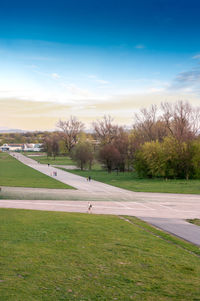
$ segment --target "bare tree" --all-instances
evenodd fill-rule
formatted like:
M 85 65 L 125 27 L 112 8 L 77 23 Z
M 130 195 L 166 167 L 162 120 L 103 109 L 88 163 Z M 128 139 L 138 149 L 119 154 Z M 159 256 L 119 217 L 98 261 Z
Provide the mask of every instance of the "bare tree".
M 105 165 L 109 173 L 113 170 L 112 169 L 117 167 L 117 169 L 120 162 L 120 154 L 117 148 L 112 144 L 105 144 L 101 149 L 99 153 L 99 158 L 101 162 Z
M 128 133 L 123 127 L 119 127 L 117 136 L 115 138 L 113 142 L 113 144 L 118 151 L 119 151 L 120 155 L 119 167 L 120 171 L 125 171 L 126 163 L 128 163 L 129 144 L 129 137 Z
M 77 142 L 79 133 L 80 133 L 82 129 L 83 131 L 84 125 L 81 121 L 78 121 L 76 117 L 72 116 L 71 116 L 69 120 L 65 121 L 59 120 L 59 123 L 58 121 L 57 126 L 61 131 L 60 135 L 64 142 L 69 153 Z
M 43 151 L 46 152 L 48 158 L 50 156 L 51 158 L 52 154 L 52 144 L 51 137 L 47 136 L 45 136 L 43 140 Z
M 113 119 L 110 117 L 112 116 L 104 116 L 102 120 L 99 120 L 95 122 L 93 122 L 93 126 L 95 133 L 96 138 L 100 141 L 103 145 L 112 143 L 112 142 L 117 135 L 118 131 L 118 125 L 113 124 Z
M 52 149 L 52 154 L 55 160 L 55 157 L 59 155 L 59 138 L 57 134 L 55 134 L 51 137 Z
M 163 111 L 163 120 L 170 134 L 179 141 L 188 141 L 195 138 L 200 129 L 200 107 L 194 108 L 187 102 L 179 101 L 178 102 L 174 104 L 167 103 L 163 103 L 162 102 L 161 107 Z
M 140 139 L 143 143 L 147 141 L 160 140 L 166 135 L 166 129 L 164 125 L 163 126 L 163 122 L 158 119 L 158 109 L 156 105 L 152 105 L 149 109 L 143 108 L 139 111 L 141 112 L 135 114 L 134 118 L 134 122 L 133 129 L 137 131 L 139 133 Z
M 52 156 L 53 156 L 55 160 L 55 157 L 59 155 L 59 137 L 57 133 L 51 133 L 53 134 L 49 134 L 49 135 L 44 137 L 43 144 L 44 151 L 47 153 L 47 157 Z

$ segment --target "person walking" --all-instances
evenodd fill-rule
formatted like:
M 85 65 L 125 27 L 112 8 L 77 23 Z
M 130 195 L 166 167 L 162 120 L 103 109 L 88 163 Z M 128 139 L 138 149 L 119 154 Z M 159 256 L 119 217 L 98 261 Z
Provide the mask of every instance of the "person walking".
M 88 203 L 88 213 L 91 213 L 92 207 L 92 205 L 89 201 Z
M 89 183 L 91 180 L 91 176 L 88 177 Z

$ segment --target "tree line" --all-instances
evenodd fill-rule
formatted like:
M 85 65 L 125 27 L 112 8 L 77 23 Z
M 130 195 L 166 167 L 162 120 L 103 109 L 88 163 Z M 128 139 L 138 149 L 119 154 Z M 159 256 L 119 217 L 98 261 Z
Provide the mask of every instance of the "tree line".
M 131 129 L 116 124 L 110 116 L 104 116 L 103 118 L 92 123 L 93 129 L 92 135 L 84 133 L 84 124 L 75 117 L 71 117 L 68 121 L 59 121 L 57 125 L 59 131 L 45 137 L 44 142 L 45 148 L 48 154 L 55 156 L 60 153 L 70 155 L 73 160 L 77 162 L 81 169 L 86 168 L 91 168 L 94 159 L 98 160 L 110 173 L 114 170 L 121 171 L 134 170 L 143 177 L 184 178 L 200 178 L 200 109 L 191 105 L 187 102 L 179 101 L 174 104 L 167 103 L 162 103 L 158 108 L 155 104 L 148 108 L 144 108 L 134 115 L 133 125 Z
M 46 131 L 36 131 L 34 132 L 27 132 L 17 133 L 19 132 L 11 133 L 0 133 L 0 143 L 1 145 L 5 143 L 9 144 L 12 143 L 18 144 L 33 143 L 37 144 L 38 143 L 42 143 L 44 138 L 45 137 L 50 133 Z
M 105 116 L 100 120 L 95 121 L 91 124 L 93 129 L 90 134 L 86 133 L 84 124 L 75 117 L 71 117 L 67 120 L 62 120 L 58 121 L 57 125 L 58 130 L 54 132 L 31 132 L 19 134 L 2 134 L 0 138 L 3 143 L 13 142 L 17 143 L 38 142 L 43 143 L 44 149 L 47 155 L 55 157 L 59 155 L 70 156 L 77 164 L 82 169 L 87 168 L 91 169 L 95 160 L 98 160 L 105 169 L 109 172 L 115 170 L 123 172 L 133 170 L 143 177 L 183 178 L 187 179 L 192 178 L 200 178 L 200 111 L 199 107 L 193 107 L 189 102 L 179 101 L 175 103 L 161 103 L 161 106 L 152 105 L 148 108 L 144 108 L 134 115 L 132 127 L 128 129 L 115 123 L 111 116 Z

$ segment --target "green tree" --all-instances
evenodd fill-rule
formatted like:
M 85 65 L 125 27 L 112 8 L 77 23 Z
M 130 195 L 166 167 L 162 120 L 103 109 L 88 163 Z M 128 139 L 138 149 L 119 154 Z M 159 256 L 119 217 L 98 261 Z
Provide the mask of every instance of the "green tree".
M 177 178 L 183 178 L 188 179 L 193 177 L 199 173 L 197 172 L 200 160 L 198 153 L 200 147 L 199 147 L 198 143 L 194 144 L 195 143 L 190 141 L 184 142 L 180 142 L 175 138 L 171 136 L 164 138 L 163 142 L 153 141 L 144 143 L 141 147 L 137 152 L 135 162 L 135 167 L 137 171 L 140 175 L 151 177 Z
M 136 169 L 139 173 L 140 174 L 150 177 L 163 177 L 165 172 L 165 160 L 161 143 L 157 141 L 151 141 L 153 142 L 148 142 L 144 143 L 140 150 L 137 152 L 136 159 Z
M 78 142 L 73 149 L 72 153 L 71 151 L 71 156 L 72 158 L 77 164 L 81 169 L 82 170 L 87 166 L 88 166 L 90 170 L 91 168 L 94 156 L 93 155 L 93 148 L 91 144 L 89 142 L 85 141 L 86 142 Z
M 193 150 L 193 155 L 192 162 L 194 170 L 194 178 L 196 178 L 200 179 L 200 142 L 199 140 L 195 140 L 195 142 L 194 140 L 192 144 Z

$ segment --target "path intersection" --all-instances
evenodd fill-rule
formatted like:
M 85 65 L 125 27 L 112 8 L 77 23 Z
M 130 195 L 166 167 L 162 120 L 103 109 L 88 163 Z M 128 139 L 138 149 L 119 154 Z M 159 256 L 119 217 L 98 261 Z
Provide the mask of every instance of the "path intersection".
M 5 208 L 14 208 L 40 210 L 75 212 L 87 212 L 87 201 L 93 202 L 92 212 L 95 214 L 103 214 L 124 215 L 135 216 L 161 229 L 200 246 L 200 227 L 186 222 L 186 219 L 200 218 L 200 195 L 178 194 L 156 193 L 133 192 L 95 181 L 88 182 L 85 178 L 56 168 L 45 164 L 40 164 L 33 160 L 21 154 L 13 154 L 19 161 L 47 175 L 52 177 L 55 172 L 57 173 L 56 179 L 77 189 L 78 190 L 62 190 L 61 194 L 65 194 L 65 200 L 56 199 L 44 200 L 0 200 L 0 207 Z M 52 194 L 59 195 L 59 190 L 53 189 Z M 49 192 L 49 189 L 40 189 L 41 192 Z M 35 190 L 30 188 L 31 192 Z M 39 189 L 34 189 L 38 191 Z

